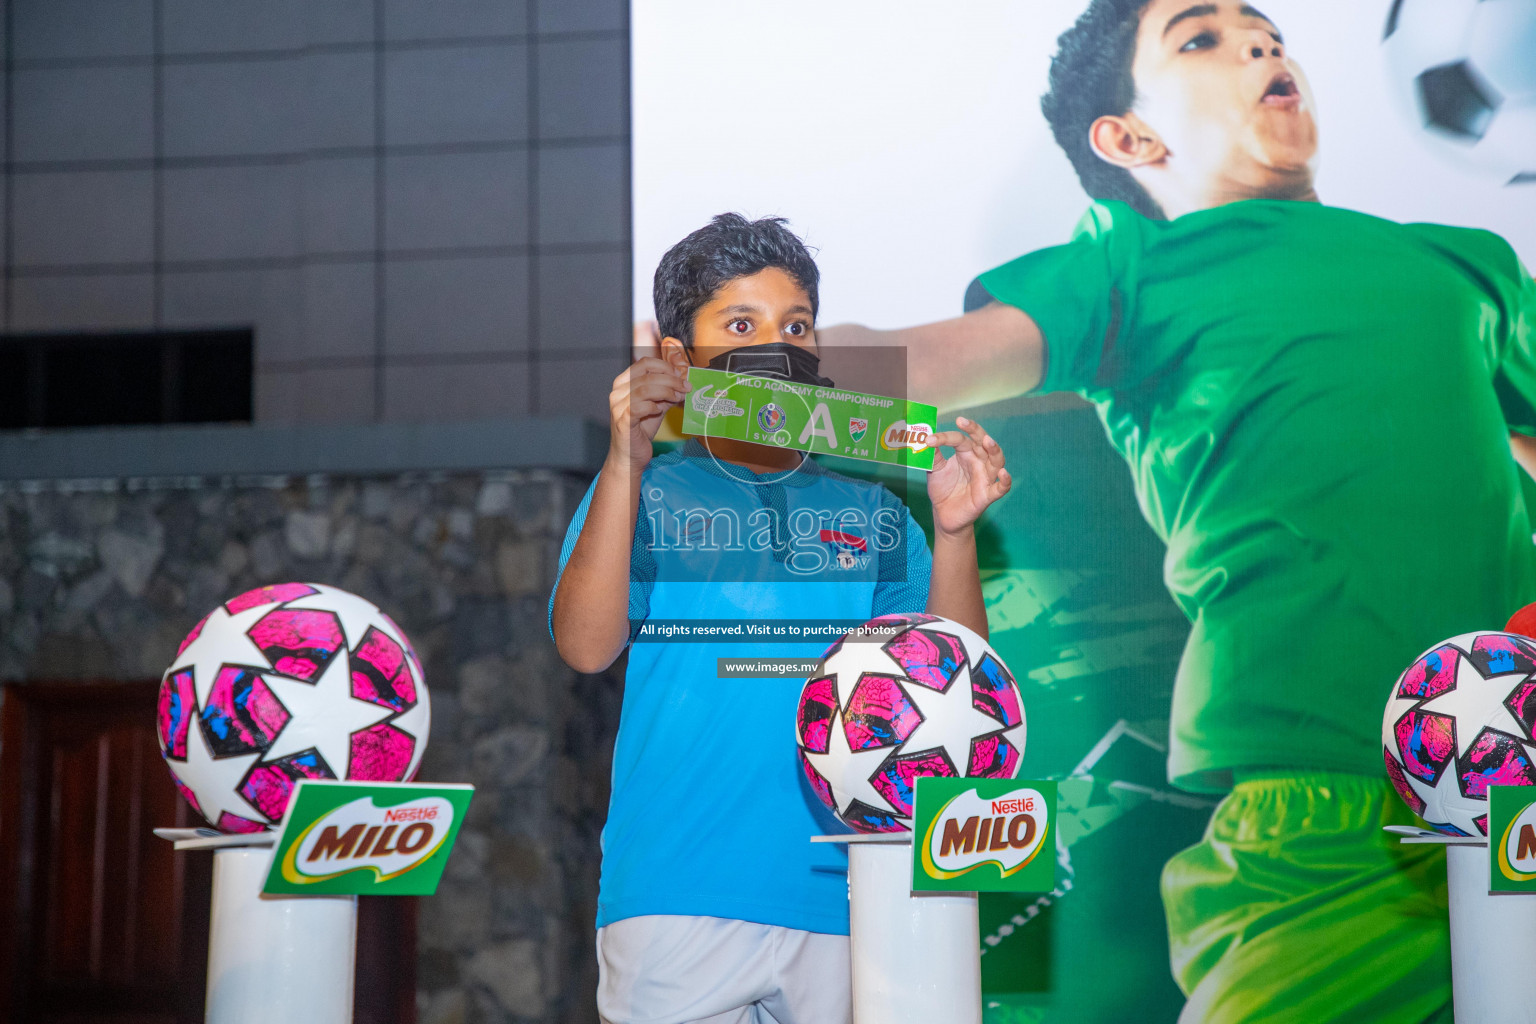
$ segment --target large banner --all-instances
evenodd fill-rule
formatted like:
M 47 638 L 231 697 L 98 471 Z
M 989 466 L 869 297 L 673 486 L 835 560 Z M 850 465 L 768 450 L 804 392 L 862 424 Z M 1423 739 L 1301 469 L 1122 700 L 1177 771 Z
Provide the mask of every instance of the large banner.
M 815 248 L 822 273 L 820 323 L 894 328 L 954 317 L 976 275 L 1023 254 L 1066 242 L 1090 202 L 1039 109 L 1058 36 L 1078 19 L 1087 0 L 972 0 L 958 5 L 882 0 L 740 4 L 693 0 L 640 0 L 632 7 L 634 317 L 650 320 L 651 275 L 662 252 L 719 211 L 782 216 Z M 1177 788 L 1168 782 L 1169 719 L 1175 676 L 1191 625 L 1164 587 L 1165 548 L 1141 513 L 1126 465 L 1091 406 L 1072 395 L 1016 399 L 972 411 L 1003 444 L 1016 479 L 1012 494 L 985 517 L 981 554 L 992 641 L 1024 684 L 1031 729 L 1021 775 L 1059 782 L 1058 890 L 1043 897 L 988 897 L 982 908 L 983 969 L 989 1021 L 1172 1021 L 1186 1001 L 1173 981 L 1159 875 L 1171 855 L 1198 842 L 1220 795 Z M 1462 0 L 1278 1 L 1261 5 L 1309 80 L 1321 144 L 1315 187 L 1322 202 L 1387 219 L 1487 228 L 1509 241 L 1528 267 L 1536 264 L 1536 11 L 1530 3 Z

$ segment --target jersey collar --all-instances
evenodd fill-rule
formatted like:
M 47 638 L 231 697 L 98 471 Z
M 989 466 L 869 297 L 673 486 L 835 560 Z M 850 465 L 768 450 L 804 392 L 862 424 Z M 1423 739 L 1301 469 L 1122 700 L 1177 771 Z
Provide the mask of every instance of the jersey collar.
M 815 483 L 817 479 L 825 474 L 825 470 L 807 454 L 802 454 L 801 464 L 792 471 L 778 471 L 760 474 L 745 467 L 726 462 L 713 456 L 698 438 L 689 438 L 684 445 L 680 453 L 699 468 L 712 475 L 740 483 L 761 486 L 776 484 L 794 487 L 805 487 Z

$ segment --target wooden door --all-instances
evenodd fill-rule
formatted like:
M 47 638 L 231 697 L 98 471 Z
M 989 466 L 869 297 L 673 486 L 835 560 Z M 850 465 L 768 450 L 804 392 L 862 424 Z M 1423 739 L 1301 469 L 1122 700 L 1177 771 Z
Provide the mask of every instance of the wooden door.
M 179 796 L 156 750 L 154 727 L 155 683 L 7 686 L 4 691 L 0 737 L 0 920 L 6 922 L 0 940 L 0 1013 L 18 1024 L 185 1024 L 201 1019 L 211 863 L 174 853 L 170 844 L 151 835 L 153 826 L 193 824 L 194 813 Z
M 209 853 L 174 853 L 171 844 L 152 835 L 153 827 L 203 824 L 177 792 L 158 753 L 153 729 L 156 683 L 66 684 L 30 683 L 3 687 L 0 709 L 0 1021 L 21 1024 L 193 1024 L 203 1019 L 212 857 Z M 411 1024 L 414 1020 L 414 899 L 377 897 L 360 901 L 356 1024 Z

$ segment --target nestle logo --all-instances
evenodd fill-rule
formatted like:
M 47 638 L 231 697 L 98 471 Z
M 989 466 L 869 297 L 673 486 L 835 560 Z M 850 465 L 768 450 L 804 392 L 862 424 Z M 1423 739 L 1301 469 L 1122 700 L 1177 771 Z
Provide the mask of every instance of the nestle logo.
M 991 813 L 995 815 L 1008 814 L 1029 813 L 1034 810 L 1034 799 L 1003 799 L 990 801 Z

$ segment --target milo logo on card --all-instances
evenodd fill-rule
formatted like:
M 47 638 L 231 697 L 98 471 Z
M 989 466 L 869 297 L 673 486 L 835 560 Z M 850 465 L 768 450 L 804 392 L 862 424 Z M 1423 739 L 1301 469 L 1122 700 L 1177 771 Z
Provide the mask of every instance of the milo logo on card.
M 1000 797 L 988 799 L 979 796 L 974 788 L 948 801 L 936 814 L 926 833 L 920 853 L 923 865 L 931 875 L 941 878 L 952 878 L 985 864 L 995 865 L 1005 879 L 1030 863 L 1040 851 L 1047 821 L 1047 802 L 1042 793 L 1026 785 Z
M 978 891 L 1049 892 L 1056 886 L 1055 819 L 1056 783 L 1046 780 L 918 777 L 914 784 L 914 799 L 912 888 L 916 891 Z
M 363 797 L 336 808 L 309 826 L 288 849 L 281 862 L 283 877 L 292 884 L 303 884 L 324 881 L 355 870 L 370 870 L 380 882 L 406 873 L 431 857 L 446 839 L 455 816 L 453 804 L 441 796 L 430 796 L 388 808 L 375 807 L 372 797 Z
M 295 787 L 276 840 L 272 860 L 262 892 L 273 895 L 430 895 L 435 891 L 472 797 L 473 786 L 458 784 L 389 783 L 299 779 Z
M 881 438 L 881 446 L 885 449 L 891 451 L 910 449 L 915 452 L 921 452 L 927 448 L 933 432 L 932 427 L 926 424 L 909 424 L 904 420 L 899 420 L 885 430 Z
M 1527 786 L 1489 786 L 1489 833 L 1491 862 L 1490 868 L 1491 892 L 1536 891 L 1536 797 Z

